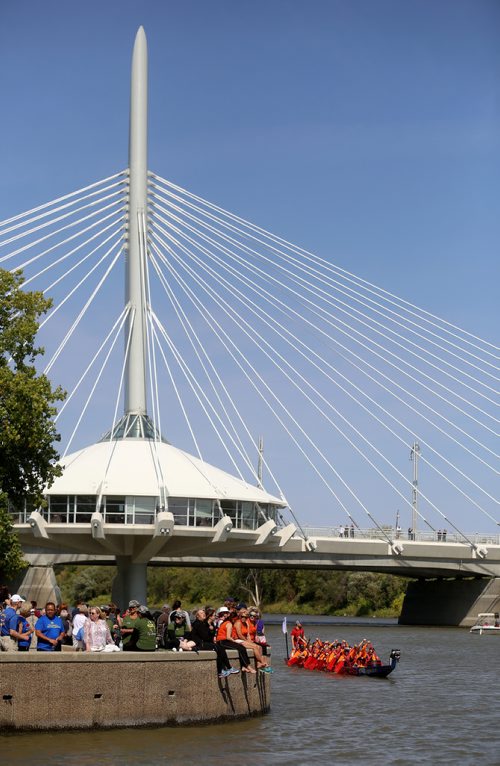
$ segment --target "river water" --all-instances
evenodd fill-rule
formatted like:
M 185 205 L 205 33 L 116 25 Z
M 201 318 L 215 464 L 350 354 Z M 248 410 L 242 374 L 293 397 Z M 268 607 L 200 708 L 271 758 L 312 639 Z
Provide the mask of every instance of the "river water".
M 268 625 L 266 632 L 273 645 L 272 710 L 266 717 L 224 724 L 171 728 L 45 733 L 7 734 L 0 737 L 0 764 L 7 766 L 20 764 L 34 766 L 129 766 L 211 764 L 244 764 L 302 766 L 333 763 L 339 766 L 359 764 L 404 766 L 408 764 L 485 764 L 500 766 L 499 674 L 500 636 L 477 636 L 459 628 L 417 628 L 367 620 L 346 624 L 331 621 L 305 625 L 306 635 L 330 640 L 336 638 L 355 643 L 365 637 L 371 640 L 385 663 L 392 648 L 401 649 L 401 663 L 387 680 L 347 677 L 289 668 L 284 665 L 284 638 L 279 625 Z M 237 676 L 230 683 L 240 683 Z

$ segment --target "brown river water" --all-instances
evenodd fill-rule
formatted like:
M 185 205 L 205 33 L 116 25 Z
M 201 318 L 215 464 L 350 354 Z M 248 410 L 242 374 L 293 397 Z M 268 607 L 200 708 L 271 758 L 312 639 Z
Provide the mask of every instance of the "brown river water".
M 401 663 L 388 679 L 357 678 L 289 668 L 284 663 L 284 638 L 279 625 L 268 625 L 266 632 L 273 645 L 272 710 L 267 716 L 244 721 L 202 726 L 67 732 L 15 733 L 0 735 L 0 765 L 5 766 L 92 766 L 169 764 L 173 766 L 237 764 L 282 765 L 335 764 L 339 766 L 358 764 L 403 766 L 407 764 L 467 764 L 500 766 L 500 636 L 473 636 L 467 630 L 455 628 L 412 628 L 364 620 L 356 624 L 325 623 L 305 625 L 306 635 L 330 640 L 336 638 L 355 643 L 365 637 L 370 639 L 385 662 L 392 648 L 401 649 Z M 239 676 L 229 682 L 239 684 Z

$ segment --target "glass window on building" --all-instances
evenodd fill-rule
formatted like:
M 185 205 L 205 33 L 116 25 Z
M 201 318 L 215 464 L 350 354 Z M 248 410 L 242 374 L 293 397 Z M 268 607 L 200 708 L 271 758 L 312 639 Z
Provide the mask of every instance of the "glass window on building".
M 240 508 L 239 509 L 240 514 L 241 528 L 248 529 L 255 529 L 258 525 L 256 517 L 256 510 L 253 502 L 243 501 L 239 503 Z
M 214 504 L 212 499 L 196 499 L 195 504 L 195 525 L 197 526 L 214 527 L 214 510 L 213 508 Z
M 231 519 L 235 528 L 240 528 L 240 523 L 239 515 L 237 509 L 237 502 L 233 500 L 225 500 L 221 500 L 221 506 L 223 514 L 229 516 Z
M 106 496 L 104 499 L 104 507 L 102 511 L 106 523 L 117 524 L 121 524 L 125 523 L 125 497 Z
M 69 515 L 69 501 L 68 496 L 49 495 L 49 506 L 48 521 L 51 523 L 66 523 L 70 520 Z
M 173 514 L 175 525 L 188 526 L 189 524 L 189 514 L 190 504 L 188 498 L 170 497 L 168 499 L 168 511 Z
M 76 504 L 75 523 L 90 523 L 92 514 L 95 512 L 96 508 L 97 496 L 87 496 L 83 495 L 76 497 Z
M 26 502 L 15 505 L 9 498 L 8 501 L 8 512 L 14 524 L 26 523 L 29 514 L 26 509 Z
M 157 497 L 136 496 L 134 500 L 134 524 L 154 524 L 158 499 Z

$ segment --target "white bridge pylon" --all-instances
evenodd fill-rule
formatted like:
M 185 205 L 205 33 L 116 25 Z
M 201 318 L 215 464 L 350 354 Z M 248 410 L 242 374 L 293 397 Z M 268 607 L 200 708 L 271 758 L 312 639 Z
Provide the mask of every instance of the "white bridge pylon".
M 437 536 L 445 528 L 466 546 L 472 559 L 486 559 L 489 550 L 466 530 L 498 530 L 498 347 L 306 250 L 147 170 L 147 46 L 143 28 L 137 32 L 132 67 L 129 168 L 0 223 L 0 266 L 24 271 L 26 289 L 39 289 L 54 298 L 54 306 L 42 321 L 39 338 L 46 349 L 45 372 L 69 391 L 56 417 L 64 442 L 64 473 L 47 491 L 48 509 L 17 511 L 23 538 L 49 550 L 61 549 L 94 555 L 107 551 L 132 578 L 125 589 L 137 588 L 147 561 L 209 554 L 295 549 L 312 555 L 318 543 L 306 536 L 302 525 L 349 526 L 359 540 L 368 528 L 370 538 L 386 544 L 388 556 L 404 561 L 407 545 L 396 532 L 394 518 Z M 416 488 L 408 458 L 412 444 L 419 443 L 420 483 Z M 262 477 L 257 469 L 258 436 L 266 436 Z M 97 444 L 74 450 L 87 436 L 109 429 Z M 125 303 L 121 299 L 120 281 L 125 280 Z M 188 448 L 174 448 L 166 438 Z

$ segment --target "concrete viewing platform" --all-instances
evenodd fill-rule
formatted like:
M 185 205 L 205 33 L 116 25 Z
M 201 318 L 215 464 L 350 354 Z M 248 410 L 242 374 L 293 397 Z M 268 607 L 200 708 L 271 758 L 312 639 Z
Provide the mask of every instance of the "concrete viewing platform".
M 0 654 L 0 730 L 40 730 L 159 726 L 211 722 L 249 717 L 266 713 L 270 708 L 270 676 L 264 673 L 232 675 L 226 679 L 218 679 L 215 653 L 208 651 L 196 653 L 174 653 L 160 651 L 149 653 L 89 653 L 63 652 L 51 653 L 33 652 Z M 237 653 L 229 651 L 233 667 L 239 667 Z

